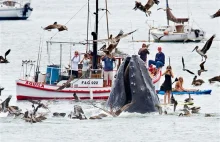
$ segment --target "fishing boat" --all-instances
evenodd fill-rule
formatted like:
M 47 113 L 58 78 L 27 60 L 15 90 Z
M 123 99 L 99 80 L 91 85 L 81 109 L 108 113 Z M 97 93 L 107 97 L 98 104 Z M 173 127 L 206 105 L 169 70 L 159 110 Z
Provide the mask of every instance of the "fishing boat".
M 194 42 L 198 42 L 204 39 L 205 37 L 205 31 L 204 31 L 201 29 L 195 29 L 189 25 L 189 18 L 176 18 L 172 13 L 170 8 L 168 4 L 168 0 L 166 0 L 166 9 L 165 9 L 167 17 L 167 24 L 166 26 L 162 26 L 155 28 L 151 28 L 150 31 L 152 32 L 150 32 L 155 42 L 186 42 L 190 41 Z M 170 26 L 169 21 L 173 21 L 173 25 L 171 25 Z
M 31 14 L 33 10 L 34 9 L 30 7 L 31 3 L 30 1 L 15 1 L 9 0 L 5 0 L 0 2 L 0 20 L 26 20 Z
M 90 70 L 90 74 L 89 78 L 82 78 L 82 64 L 78 64 L 78 69 L 79 67 L 78 73 L 79 78 L 70 79 L 70 77 L 66 69 L 62 64 L 64 59 L 63 53 L 66 49 L 65 44 L 71 46 L 70 53 L 71 55 L 74 46 L 79 45 L 81 46 L 85 43 L 77 42 L 50 41 L 52 40 L 48 41 L 47 42 L 48 59 L 49 63 L 44 69 L 41 73 L 39 69 L 40 65 L 41 52 L 42 50 L 39 46 L 37 65 L 35 65 L 35 62 L 28 60 L 22 61 L 22 75 L 20 79 L 16 80 L 16 94 L 17 100 L 42 99 L 76 99 L 74 95 L 77 95 L 79 99 L 105 100 L 108 99 L 111 90 L 111 86 L 104 87 L 103 73 L 101 56 L 104 55 L 103 52 L 97 52 L 97 42 L 93 42 L 93 46 L 92 57 L 89 59 L 92 59 L 92 64 Z M 123 60 L 127 54 L 125 54 L 114 52 L 114 56 L 116 60 L 113 70 L 113 76 L 117 75 L 117 71 Z M 60 51 L 60 56 L 59 60 L 57 64 L 51 62 L 51 46 L 56 45 L 56 44 L 60 45 L 58 50 L 55 51 Z M 95 32 L 92 32 L 93 40 L 97 40 L 98 30 L 98 7 L 96 7 L 96 25 Z M 154 76 L 152 76 L 152 83 L 156 84 L 160 79 L 161 75 L 161 71 L 157 71 L 159 72 Z M 83 52 L 80 56 L 84 56 Z M 42 73 L 45 71 L 46 69 L 46 73 Z M 113 80 L 113 86 L 114 84 L 114 78 Z M 58 57 L 56 54 L 56 58 Z

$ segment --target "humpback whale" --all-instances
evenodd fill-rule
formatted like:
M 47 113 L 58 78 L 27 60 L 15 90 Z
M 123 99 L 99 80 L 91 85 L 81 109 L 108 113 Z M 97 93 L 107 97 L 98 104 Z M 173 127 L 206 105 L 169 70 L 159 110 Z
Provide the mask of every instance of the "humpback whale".
M 159 99 L 156 93 L 154 85 L 153 85 L 151 77 L 150 77 L 147 69 L 144 62 L 142 61 L 138 55 L 132 55 L 131 57 L 127 56 L 119 68 L 116 77 L 114 84 L 111 90 L 110 95 L 106 103 L 106 107 L 117 109 L 121 108 L 125 105 L 130 103 L 133 102 L 131 106 L 124 111 L 130 112 L 145 113 L 146 113 L 158 111 L 157 107 L 155 106 L 159 104 Z

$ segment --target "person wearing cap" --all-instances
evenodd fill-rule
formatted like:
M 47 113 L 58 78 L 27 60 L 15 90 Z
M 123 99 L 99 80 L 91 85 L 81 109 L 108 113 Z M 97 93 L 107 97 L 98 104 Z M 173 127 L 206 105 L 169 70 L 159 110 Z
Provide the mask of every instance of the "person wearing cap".
M 164 66 L 165 60 L 165 56 L 163 52 L 162 53 L 162 48 L 160 47 L 158 47 L 158 52 L 155 57 L 155 61 L 153 60 L 149 60 L 148 64 L 150 67 L 151 64 L 156 65 L 156 67 L 157 69 L 163 66 Z
M 146 62 L 147 58 L 147 54 L 149 54 L 149 52 L 147 48 L 149 47 L 144 43 L 142 44 L 142 48 L 140 48 L 138 54 L 139 54 L 141 59 L 145 62 Z
M 69 75 L 73 75 L 75 78 L 78 78 L 78 64 L 80 61 L 79 53 L 80 52 L 76 51 L 75 50 L 73 58 L 71 60 L 71 70 L 69 71 Z
M 109 86 L 111 87 L 112 86 L 113 74 L 113 63 L 115 60 L 114 56 L 112 56 L 108 51 L 104 52 L 107 54 L 101 58 L 102 60 L 103 62 L 104 60 L 104 80 L 103 85 L 104 87 Z M 108 84 L 107 86 L 107 82 L 108 80 Z

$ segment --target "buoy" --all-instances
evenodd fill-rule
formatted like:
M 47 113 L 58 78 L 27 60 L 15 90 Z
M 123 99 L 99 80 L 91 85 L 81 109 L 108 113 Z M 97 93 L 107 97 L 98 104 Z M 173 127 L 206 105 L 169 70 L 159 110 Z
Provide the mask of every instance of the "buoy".
M 168 35 L 169 33 L 169 31 L 164 31 L 164 35 Z

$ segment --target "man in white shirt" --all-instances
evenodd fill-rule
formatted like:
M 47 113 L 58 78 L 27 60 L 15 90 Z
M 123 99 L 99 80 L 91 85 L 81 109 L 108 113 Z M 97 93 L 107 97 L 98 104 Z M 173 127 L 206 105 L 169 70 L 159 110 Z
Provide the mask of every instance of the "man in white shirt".
M 73 58 L 71 60 L 71 70 L 69 71 L 69 75 L 73 75 L 74 77 L 78 78 L 78 64 L 80 61 L 80 59 L 78 51 L 75 51 Z

